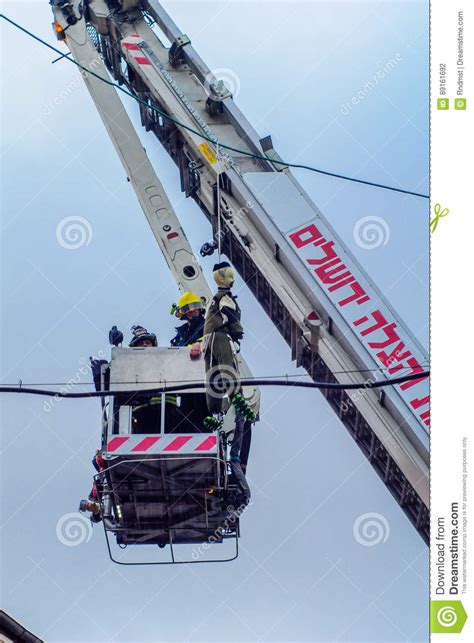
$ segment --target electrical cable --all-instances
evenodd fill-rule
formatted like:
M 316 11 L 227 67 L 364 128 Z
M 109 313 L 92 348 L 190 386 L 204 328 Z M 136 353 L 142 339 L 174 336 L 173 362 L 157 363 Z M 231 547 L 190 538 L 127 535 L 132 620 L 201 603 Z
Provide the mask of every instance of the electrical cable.
M 0 14 L 0 18 L 2 18 L 13 26 L 75 65 L 84 71 L 128 96 L 137 102 L 141 104 L 177 125 L 198 136 L 206 141 L 216 145 L 216 141 L 195 129 L 181 122 L 170 115 L 132 93 L 123 87 L 112 81 L 101 76 L 79 63 L 75 60 L 65 55 L 57 48 L 51 45 L 32 32 L 8 17 L 4 14 Z M 262 154 L 258 154 L 239 149 L 223 143 L 218 143 L 220 147 L 241 155 L 272 163 L 274 165 L 280 165 L 298 169 L 303 169 L 323 175 L 373 187 L 387 190 L 422 198 L 429 199 L 429 195 L 370 181 L 348 176 L 320 169 L 312 166 L 273 159 Z
M 152 389 L 120 390 L 97 391 L 73 393 L 56 391 L 44 389 L 36 389 L 22 386 L 12 387 L 0 386 L 0 393 L 28 394 L 41 396 L 71 399 L 100 398 L 111 396 L 128 394 L 133 395 L 154 395 L 193 390 L 205 388 L 210 385 L 204 381 L 195 383 L 183 384 L 176 386 L 163 386 Z M 381 388 L 419 379 L 424 379 L 430 375 L 429 370 L 421 373 L 408 375 L 384 381 L 374 381 L 368 380 L 362 383 L 345 384 L 321 382 L 307 382 L 284 380 L 244 379 L 237 379 L 228 383 L 234 386 L 267 386 L 322 389 L 323 390 L 349 390 Z
M 21 387 L 44 386 L 94 386 L 93 382 L 75 382 L 71 381 L 55 382 L 26 382 L 22 381 Z M 264 380 L 282 378 L 286 380 L 289 378 L 298 378 L 311 377 L 310 373 L 298 373 L 286 374 L 279 374 L 265 375 L 246 378 L 249 381 L 255 379 Z M 388 368 L 381 367 L 372 369 L 359 369 L 331 371 L 331 375 L 350 374 L 376 373 L 391 370 Z M 181 379 L 177 380 L 165 380 L 170 384 L 179 384 L 197 381 L 194 379 Z M 136 384 L 136 381 L 122 381 L 114 383 L 119 385 Z M 13 387 L 18 386 L 18 382 L 10 383 L 6 383 L 1 384 L 5 387 Z M 158 384 L 158 380 L 141 381 L 141 384 Z M 314 377 L 327 374 L 327 371 L 316 371 L 313 375 Z M 421 362 L 419 366 L 426 367 L 430 366 L 425 362 Z M 412 370 L 410 366 L 399 370 Z

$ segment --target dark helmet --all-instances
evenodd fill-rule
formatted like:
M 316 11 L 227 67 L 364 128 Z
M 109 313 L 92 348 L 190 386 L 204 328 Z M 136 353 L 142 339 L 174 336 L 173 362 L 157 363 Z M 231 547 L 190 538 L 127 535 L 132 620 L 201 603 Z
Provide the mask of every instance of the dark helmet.
M 151 341 L 153 346 L 156 347 L 158 346 L 156 335 L 147 331 L 144 327 L 138 325 L 132 326 L 133 337 L 129 345 L 131 347 L 135 347 L 140 346 L 142 342 L 147 340 Z

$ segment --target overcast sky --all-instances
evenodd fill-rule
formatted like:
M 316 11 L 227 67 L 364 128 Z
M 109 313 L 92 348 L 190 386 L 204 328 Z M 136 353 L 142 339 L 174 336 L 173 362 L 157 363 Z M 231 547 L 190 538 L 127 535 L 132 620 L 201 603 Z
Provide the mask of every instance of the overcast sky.
M 77 547 L 61 530 L 91 485 L 90 459 L 100 440 L 100 408 L 96 401 L 63 401 L 48 409 L 41 398 L 2 398 L 2 604 L 14 617 L 48 641 L 428 641 L 428 553 L 425 545 L 319 392 L 265 390 L 262 397 L 262 419 L 255 431 L 249 470 L 254 502 L 242 516 L 239 560 L 216 566 L 122 568 L 109 561 L 101 528 L 96 526 Z M 139 322 L 157 333 L 164 346 L 173 334 L 174 321 L 168 312 L 178 293 L 92 102 L 74 67 L 65 61 L 52 65 L 53 54 L 6 24 L 1 24 L 3 105 L 2 122 L 2 382 L 90 382 L 83 367 L 90 354 L 108 353 L 107 332 L 114 323 L 128 333 L 131 325 Z M 271 133 L 280 156 L 333 171 L 428 193 L 428 2 L 164 2 L 165 6 L 211 69 L 225 69 L 240 107 L 262 136 Z M 299 180 L 420 341 L 428 343 L 428 213 L 426 201 L 298 171 Z M 254 375 L 296 373 L 288 348 L 244 285 L 237 280 L 246 334 L 243 349 Z M 152 135 L 139 132 L 196 252 L 210 236 L 210 228 L 195 204 L 181 195 L 177 170 Z M 3 11 L 54 44 L 49 4 L 43 1 L 3 3 Z M 383 217 L 390 230 L 389 242 L 368 252 L 353 242 L 354 225 L 364 216 Z M 72 251 L 58 233 L 67 217 L 86 219 L 87 243 Z M 380 544 L 369 546 L 353 533 L 361 515 L 375 513 L 384 532 Z M 343 108 L 391 58 L 397 61 L 385 78 L 349 109 Z M 136 106 L 126 104 L 138 128 Z M 214 257 L 202 264 L 209 276 Z

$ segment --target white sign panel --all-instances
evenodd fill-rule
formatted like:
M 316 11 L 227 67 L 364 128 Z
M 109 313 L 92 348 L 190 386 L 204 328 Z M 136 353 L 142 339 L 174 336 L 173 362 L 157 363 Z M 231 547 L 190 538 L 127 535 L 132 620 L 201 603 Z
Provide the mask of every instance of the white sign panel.
M 320 286 L 339 310 L 348 324 L 371 355 L 385 371 L 388 377 L 420 373 L 424 371 L 422 364 L 424 357 L 420 355 L 408 336 L 394 318 L 389 309 L 382 304 L 344 262 L 337 244 L 324 229 L 318 219 L 287 233 L 287 239 Z M 429 396 L 429 381 L 427 377 L 399 384 L 397 388 L 402 398 L 424 427 L 429 427 L 430 421 Z

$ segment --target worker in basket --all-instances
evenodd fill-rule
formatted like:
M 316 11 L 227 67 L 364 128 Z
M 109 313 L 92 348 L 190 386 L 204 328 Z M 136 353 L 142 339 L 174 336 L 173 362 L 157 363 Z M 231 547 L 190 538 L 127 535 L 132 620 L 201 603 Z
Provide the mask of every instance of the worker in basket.
M 144 348 L 151 347 L 158 347 L 157 336 L 153 333 L 149 333 L 146 328 L 139 325 L 136 325 L 131 328 L 133 336 L 129 344 L 129 347 L 134 348 L 140 347 Z
M 197 295 L 190 292 L 185 292 L 180 298 L 177 304 L 173 304 L 171 311 L 178 319 L 186 321 L 181 325 L 176 328 L 176 336 L 170 341 L 171 345 L 177 347 L 190 346 L 190 355 L 191 359 L 199 358 L 201 353 L 201 345 L 204 327 L 204 305 L 202 299 Z
M 139 396 L 133 401 L 132 408 L 132 432 L 136 434 L 149 433 L 159 433 L 161 424 L 161 413 L 162 395 L 154 396 Z M 132 327 L 133 337 L 129 344 L 129 348 L 147 348 L 158 347 L 156 335 L 140 325 L 136 325 Z M 177 424 L 176 420 L 177 400 L 176 395 L 165 394 L 166 414 L 166 423 L 165 432 L 172 432 Z
M 177 304 L 173 304 L 170 312 L 177 318 L 186 322 L 176 328 L 176 335 L 170 341 L 172 347 L 190 347 L 190 358 L 194 360 L 201 358 L 201 347 L 204 325 L 204 302 L 196 293 L 186 292 L 180 298 Z M 182 421 L 178 423 L 178 427 L 185 432 L 208 432 L 214 430 L 214 426 L 207 421 L 208 412 L 205 394 L 196 394 L 191 396 L 186 396 L 182 398 L 180 411 L 182 416 Z
M 162 395 L 155 396 L 143 396 L 138 399 L 130 399 L 126 401 L 132 405 L 132 433 L 160 433 Z M 134 325 L 132 329 L 132 338 L 129 344 L 129 348 L 148 348 L 157 347 L 158 343 L 156 335 L 140 325 Z M 80 511 L 91 512 L 91 521 L 95 523 L 101 521 L 100 504 L 95 480 L 92 489 L 87 499 L 81 500 L 79 507 Z M 166 421 L 167 427 L 174 428 L 176 424 L 176 415 L 177 400 L 176 396 L 167 394 L 165 398 L 166 410 Z M 123 342 L 123 333 L 114 326 L 109 333 L 109 340 L 111 344 L 117 347 Z M 101 474 L 104 469 L 104 462 L 101 451 L 97 451 L 92 461 L 95 469 Z M 101 360 L 95 360 L 91 359 L 96 388 L 100 387 L 98 372 L 94 372 L 101 365 Z

